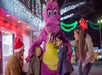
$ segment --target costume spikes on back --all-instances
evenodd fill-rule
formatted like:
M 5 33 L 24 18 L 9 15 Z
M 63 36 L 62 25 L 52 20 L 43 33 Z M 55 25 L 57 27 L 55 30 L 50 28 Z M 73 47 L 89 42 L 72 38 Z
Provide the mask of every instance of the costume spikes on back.
M 56 1 L 50 0 L 52 1 L 48 1 L 46 4 L 46 6 L 43 14 L 43 18 L 46 23 L 46 24 L 42 31 L 41 32 L 41 33 L 38 39 L 34 42 L 29 50 L 28 55 L 28 57 L 26 59 L 27 62 L 29 62 L 31 57 L 33 54 L 33 50 L 34 50 L 36 46 L 40 46 L 42 42 L 44 43 L 43 46 L 43 56 L 41 70 L 41 75 L 58 75 L 57 69 L 58 61 L 58 55 L 57 50 L 55 46 L 56 45 L 51 42 L 49 42 L 48 37 L 49 39 L 48 35 L 49 33 L 53 34 L 54 32 L 54 34 L 59 33 L 63 34 L 64 38 L 65 36 L 65 41 L 68 45 L 68 51 L 67 53 L 68 57 L 66 58 L 69 62 L 70 61 L 72 53 L 72 51 L 71 46 L 63 32 L 60 28 L 60 13 L 58 5 Z

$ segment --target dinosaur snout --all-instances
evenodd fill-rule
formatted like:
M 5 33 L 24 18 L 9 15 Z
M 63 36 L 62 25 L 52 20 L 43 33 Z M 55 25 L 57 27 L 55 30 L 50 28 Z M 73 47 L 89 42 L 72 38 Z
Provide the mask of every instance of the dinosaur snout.
M 59 30 L 60 26 L 60 21 L 53 17 L 52 17 L 48 19 L 46 25 L 48 31 L 52 33 L 55 33 Z

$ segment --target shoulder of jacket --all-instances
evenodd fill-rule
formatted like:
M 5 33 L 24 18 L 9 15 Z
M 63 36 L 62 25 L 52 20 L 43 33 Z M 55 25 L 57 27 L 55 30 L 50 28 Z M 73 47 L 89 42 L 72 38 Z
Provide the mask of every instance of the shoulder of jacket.
M 63 43 L 61 46 L 61 48 L 65 48 L 66 46 L 67 45 Z
M 61 45 L 61 48 L 64 48 L 64 45 Z
M 86 34 L 85 41 L 87 42 L 92 41 L 92 39 L 90 35 L 88 34 Z

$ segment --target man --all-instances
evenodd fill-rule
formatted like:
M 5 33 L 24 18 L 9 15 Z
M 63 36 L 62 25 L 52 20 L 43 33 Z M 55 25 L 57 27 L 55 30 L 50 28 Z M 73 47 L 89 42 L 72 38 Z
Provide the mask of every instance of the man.
M 5 75 L 23 75 L 22 72 L 23 74 L 22 68 L 23 64 L 21 63 L 23 63 L 22 59 L 24 51 L 24 45 L 22 41 L 21 42 L 20 38 L 15 38 L 14 43 L 14 53 L 10 58 L 7 63 L 5 73 Z

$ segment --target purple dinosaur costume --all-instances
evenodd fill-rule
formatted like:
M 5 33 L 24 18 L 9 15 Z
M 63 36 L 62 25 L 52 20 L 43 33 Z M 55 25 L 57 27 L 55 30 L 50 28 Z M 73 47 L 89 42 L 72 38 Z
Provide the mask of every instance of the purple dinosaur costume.
M 48 41 L 50 40 L 48 40 L 49 38 L 48 34 L 51 33 L 51 34 L 54 33 L 54 34 L 59 33 L 63 34 L 63 35 L 65 38 L 65 42 L 67 43 L 68 47 L 67 58 L 66 58 L 69 62 L 71 59 L 72 51 L 71 46 L 63 32 L 60 28 L 60 13 L 58 5 L 56 1 L 48 1 L 46 4 L 46 5 L 43 16 L 44 20 L 46 23 L 46 25 L 41 32 L 41 33 L 38 39 L 34 42 L 29 50 L 28 55 L 28 57 L 26 59 L 27 62 L 29 62 L 31 57 L 33 53 L 33 49 L 34 50 L 36 46 L 39 46 L 43 43 L 41 42 L 45 43 L 43 45 L 43 56 L 41 70 L 41 75 L 58 75 L 57 69 L 58 61 L 58 53 L 54 43 Z

